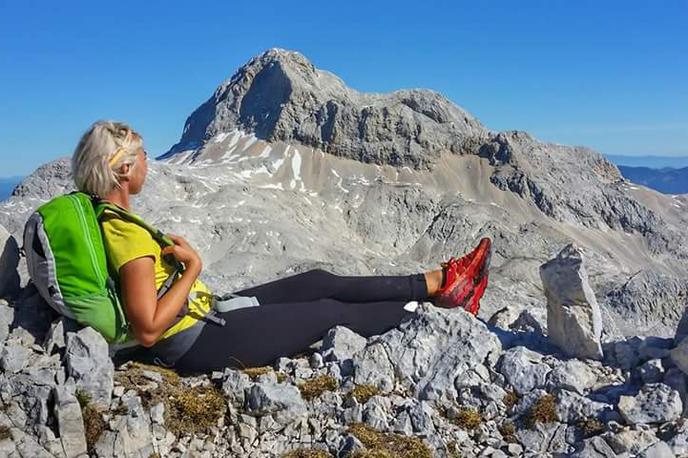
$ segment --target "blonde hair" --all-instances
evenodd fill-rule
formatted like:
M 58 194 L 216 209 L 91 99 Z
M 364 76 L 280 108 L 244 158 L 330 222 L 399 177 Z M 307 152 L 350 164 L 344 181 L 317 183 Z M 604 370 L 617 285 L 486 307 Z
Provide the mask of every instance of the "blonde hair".
M 131 173 L 136 165 L 136 156 L 138 151 L 142 146 L 142 140 L 141 136 L 124 123 L 112 121 L 98 121 L 91 126 L 87 132 L 83 134 L 75 150 L 71 161 L 73 178 L 78 190 L 84 192 L 97 195 L 102 198 L 115 189 L 121 187 L 120 180 Z M 130 165 L 128 174 L 124 174 L 119 171 L 124 164 Z

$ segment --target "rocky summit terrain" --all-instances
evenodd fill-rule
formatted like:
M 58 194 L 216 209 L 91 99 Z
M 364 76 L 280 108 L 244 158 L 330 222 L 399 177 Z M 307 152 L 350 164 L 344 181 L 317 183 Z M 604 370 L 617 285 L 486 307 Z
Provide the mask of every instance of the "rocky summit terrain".
M 163 368 L 111 359 L 108 345 L 96 332 L 55 316 L 35 292 L 19 250 L 24 222 L 38 205 L 73 188 L 68 158 L 45 164 L 24 180 L 0 207 L 0 456 L 141 456 L 437 457 L 510 456 L 650 457 L 688 456 L 688 338 L 688 195 L 667 195 L 627 182 L 612 163 L 593 150 L 541 142 L 524 132 L 494 132 L 435 91 L 406 89 L 388 94 L 366 94 L 350 89 L 336 76 L 317 68 L 297 52 L 271 49 L 245 64 L 187 119 L 180 141 L 150 165 L 145 189 L 134 201 L 134 210 L 162 230 L 184 235 L 205 260 L 202 279 L 220 294 L 318 267 L 340 274 L 406 274 L 431 268 L 470 249 L 481 236 L 495 241 L 490 280 L 478 317 L 421 303 L 413 316 L 383 335 L 365 338 L 344 327 L 335 327 L 306 354 L 277 360 L 272 366 L 182 376 Z

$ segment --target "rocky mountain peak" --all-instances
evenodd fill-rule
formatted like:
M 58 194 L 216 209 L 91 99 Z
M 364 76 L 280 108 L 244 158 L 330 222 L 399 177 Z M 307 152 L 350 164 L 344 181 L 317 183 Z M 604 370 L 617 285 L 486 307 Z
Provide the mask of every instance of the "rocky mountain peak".
M 361 93 L 346 86 L 343 81 L 331 73 L 317 68 L 298 52 L 276 49 L 270 49 L 245 64 L 187 119 L 181 140 L 160 158 L 166 158 L 181 151 L 197 148 L 214 136 L 239 129 L 263 140 L 292 142 L 320 149 L 335 155 L 370 163 L 427 168 L 444 152 L 462 153 L 475 153 L 487 136 L 487 130 L 473 117 L 437 92 L 422 89 L 402 90 L 386 94 Z

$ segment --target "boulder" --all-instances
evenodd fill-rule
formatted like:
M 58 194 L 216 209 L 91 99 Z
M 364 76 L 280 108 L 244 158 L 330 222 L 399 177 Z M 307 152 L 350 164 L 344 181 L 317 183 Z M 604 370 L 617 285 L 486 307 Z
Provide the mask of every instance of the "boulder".
M 638 458 L 674 458 L 675 456 L 671 448 L 664 442 L 660 441 L 661 442 L 657 442 L 641 452 L 638 456 Z
M 77 332 L 67 332 L 67 338 L 65 358 L 67 373 L 76 383 L 76 387 L 83 390 L 89 394 L 93 403 L 103 406 L 108 406 L 111 399 L 113 387 L 114 366 L 108 352 L 108 344 L 100 334 L 92 328 L 86 327 Z
M 294 422 L 303 418 L 307 415 L 307 407 L 297 387 L 291 385 L 268 383 L 256 383 L 250 389 L 248 393 L 247 404 L 247 412 L 255 416 L 272 415 L 275 421 L 281 425 L 285 425 Z
M 376 387 L 385 392 L 389 392 L 394 388 L 395 380 L 394 367 L 391 362 L 384 343 L 377 341 L 366 346 L 353 360 L 354 382 L 359 385 L 371 385 Z
M 618 419 L 618 414 L 615 413 L 612 405 L 594 401 L 578 394 L 567 390 L 561 390 L 557 395 L 556 412 L 560 421 L 572 424 L 578 421 L 592 418 L 607 421 L 611 419 Z
M 546 382 L 547 376 L 551 369 L 547 364 L 541 363 L 543 356 L 524 347 L 520 346 L 508 350 L 504 353 L 500 361 L 499 368 L 500 373 L 503 374 L 508 383 L 520 394 L 524 394 L 536 388 L 543 387 Z
M 31 350 L 23 346 L 19 342 L 13 341 L 9 341 L 2 350 L 0 354 L 0 368 L 7 373 L 15 373 L 21 371 L 27 364 L 31 354 Z
M 336 326 L 328 331 L 324 339 L 320 351 L 326 361 L 344 361 L 352 358 L 355 353 L 363 349 L 367 343 L 367 339 L 361 336 L 348 328 L 341 326 Z
M 517 319 L 510 325 L 510 329 L 517 331 L 531 332 L 536 334 L 545 335 L 544 326 L 541 322 L 541 318 L 545 318 L 544 323 L 547 320 L 543 309 L 534 309 L 532 310 L 522 310 Z
M 624 420 L 629 424 L 636 424 L 640 423 L 645 424 L 662 423 L 676 420 L 681 416 L 683 409 L 682 401 L 678 392 L 663 383 L 645 384 L 635 396 L 621 396 L 618 405 L 618 409 Z
M 571 243 L 561 250 L 557 257 L 540 266 L 540 273 L 547 301 L 547 326 L 549 338 L 567 355 L 581 358 L 602 359 L 603 355 L 601 343 L 602 323 L 601 312 L 593 291 L 589 284 L 581 251 Z
M 497 337 L 480 321 L 463 310 L 438 308 L 424 302 L 413 315 L 398 327 L 369 342 L 366 348 L 354 356 L 354 383 L 372 383 L 387 391 L 392 390 L 396 378 L 405 387 L 413 391 L 420 399 L 433 400 L 457 397 L 457 390 L 463 387 L 477 386 L 481 383 L 489 380 L 489 371 L 483 364 L 494 365 L 501 350 L 501 344 Z
M 621 454 L 626 453 L 634 455 L 647 448 L 659 440 L 653 432 L 645 429 L 624 429 L 615 433 L 610 433 L 604 437 L 607 442 L 617 454 Z
M 582 361 L 577 359 L 570 359 L 563 361 L 557 361 L 549 375 L 549 384 L 554 388 L 561 388 L 574 391 L 580 394 L 583 394 L 597 384 L 597 376 L 595 372 L 589 365 Z
M 491 316 L 488 321 L 488 325 L 493 326 L 505 330 L 509 330 L 512 323 L 516 321 L 520 313 L 520 309 L 512 305 L 508 305 L 498 310 L 493 314 Z

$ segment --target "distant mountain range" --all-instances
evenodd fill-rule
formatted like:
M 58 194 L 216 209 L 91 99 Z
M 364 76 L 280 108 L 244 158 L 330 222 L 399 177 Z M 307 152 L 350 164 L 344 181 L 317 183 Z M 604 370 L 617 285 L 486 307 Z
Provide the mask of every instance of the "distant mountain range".
M 665 156 L 640 156 L 618 155 L 604 155 L 611 161 L 616 164 L 624 177 L 633 182 L 656 190 L 663 193 L 672 194 L 679 194 L 688 193 L 688 156 L 679 157 Z
M 20 176 L 14 176 L 12 177 L 0 177 L 0 200 L 4 200 L 10 196 L 14 188 L 21 182 L 24 177 Z
M 605 157 L 618 166 L 641 167 L 645 167 L 653 169 L 672 168 L 679 168 L 688 167 L 688 156 L 676 157 L 678 156 L 641 156 L 619 155 L 605 154 Z
M 681 194 L 688 193 L 688 166 L 678 169 L 666 167 L 661 169 L 654 169 L 647 167 L 637 167 L 619 166 L 620 171 L 624 177 L 633 182 L 654 189 L 663 193 L 672 194 Z

